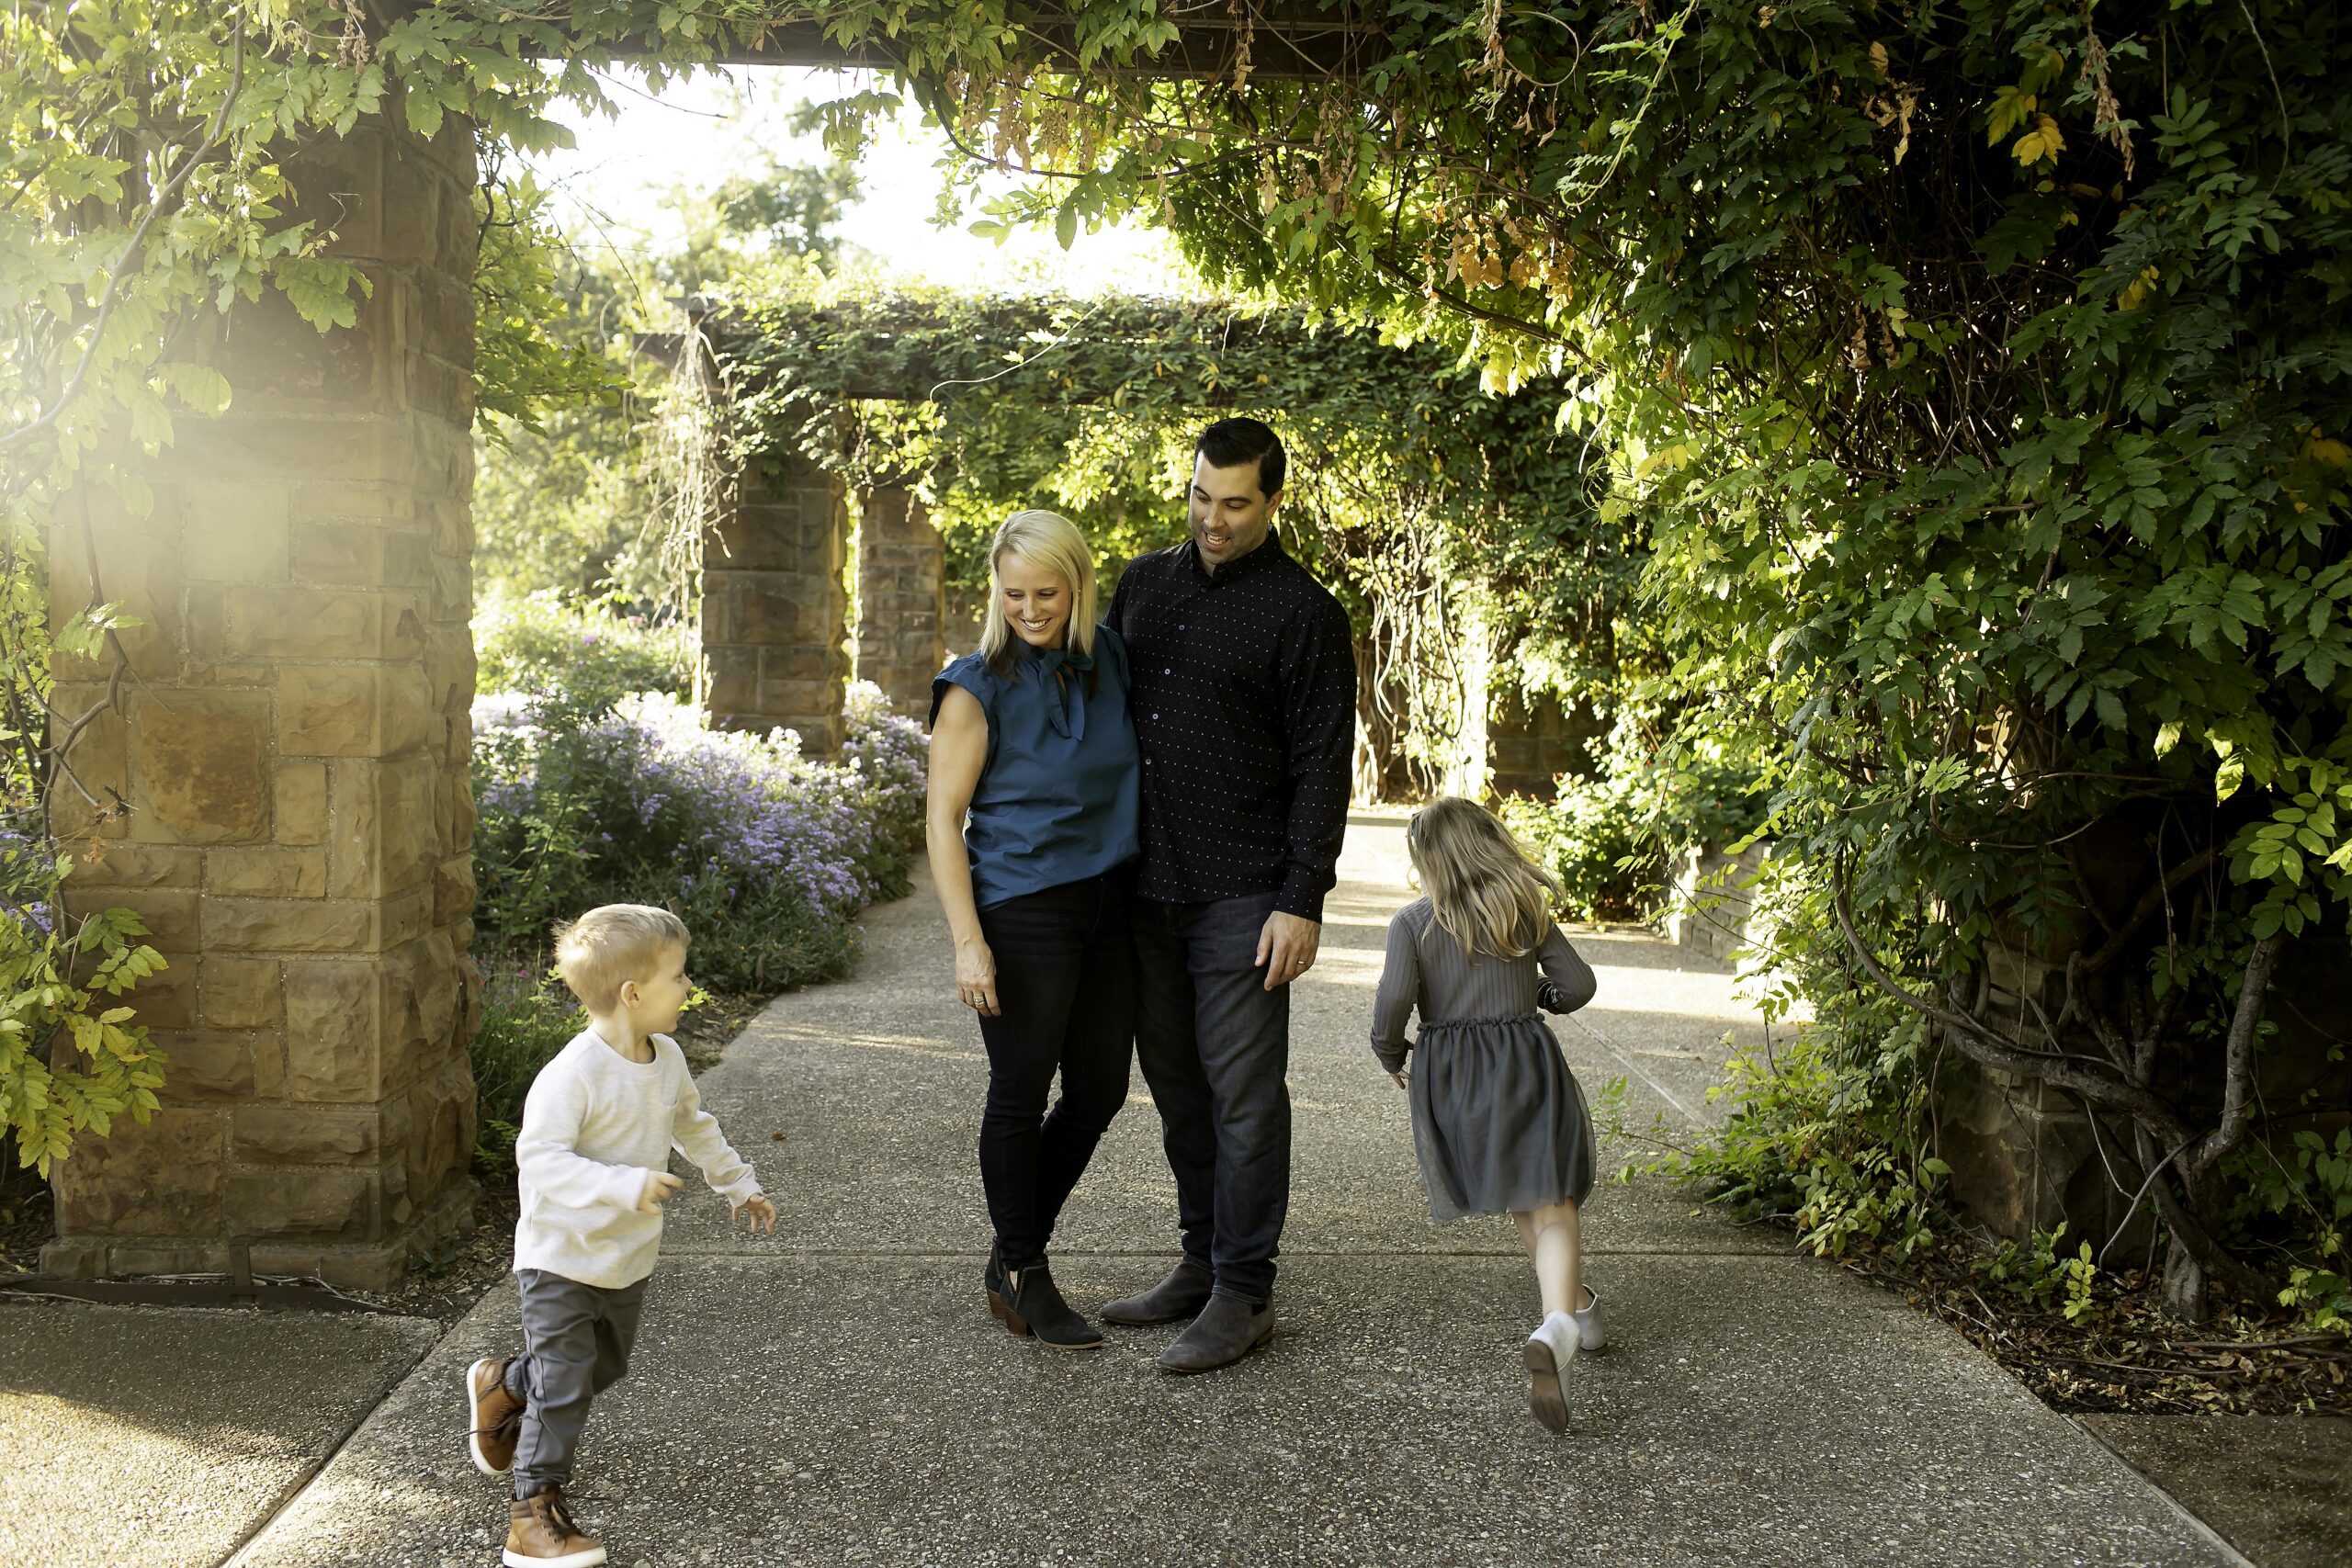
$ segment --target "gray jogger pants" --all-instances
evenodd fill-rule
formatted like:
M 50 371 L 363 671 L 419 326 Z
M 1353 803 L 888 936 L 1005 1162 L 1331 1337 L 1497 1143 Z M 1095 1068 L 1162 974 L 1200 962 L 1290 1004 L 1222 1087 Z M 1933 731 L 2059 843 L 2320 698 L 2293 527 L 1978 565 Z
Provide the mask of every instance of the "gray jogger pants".
M 518 1500 L 571 1483 L 573 1455 L 593 1399 L 626 1373 L 648 1280 L 613 1290 L 592 1286 L 544 1270 L 517 1270 L 525 1351 L 509 1361 L 504 1379 L 508 1392 L 526 1400 L 513 1470 L 514 1495 Z

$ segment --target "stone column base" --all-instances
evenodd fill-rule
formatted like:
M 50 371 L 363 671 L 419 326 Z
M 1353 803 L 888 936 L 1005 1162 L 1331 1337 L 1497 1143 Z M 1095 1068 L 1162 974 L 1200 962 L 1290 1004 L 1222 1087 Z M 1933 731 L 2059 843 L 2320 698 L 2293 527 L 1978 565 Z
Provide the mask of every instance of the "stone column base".
M 469 1178 L 450 1186 L 431 1207 L 392 1236 L 358 1245 L 307 1243 L 287 1240 L 252 1242 L 247 1263 L 254 1274 L 314 1277 L 340 1289 L 379 1292 L 398 1286 L 415 1257 L 462 1239 L 472 1232 L 478 1189 Z M 41 1270 L 52 1278 L 85 1280 L 176 1274 L 228 1274 L 233 1269 L 232 1243 L 227 1240 L 161 1240 L 62 1236 L 43 1247 Z

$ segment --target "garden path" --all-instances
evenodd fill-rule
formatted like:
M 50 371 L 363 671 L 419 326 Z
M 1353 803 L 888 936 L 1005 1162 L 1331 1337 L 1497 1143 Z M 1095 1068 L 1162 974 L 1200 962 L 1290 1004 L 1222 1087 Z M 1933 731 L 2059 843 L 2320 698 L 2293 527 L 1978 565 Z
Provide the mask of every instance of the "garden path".
M 927 892 L 870 912 L 868 956 L 856 978 L 779 998 L 702 1080 L 707 1101 L 763 1173 L 785 1217 L 776 1239 L 735 1235 L 698 1184 L 677 1205 L 631 1376 L 599 1404 L 581 1457 L 580 1510 L 619 1564 L 1682 1563 L 2221 1563 L 2244 1561 L 2068 1419 L 2048 1410 L 1948 1329 L 1845 1273 L 1792 1254 L 1784 1234 L 1729 1227 L 1657 1182 L 1603 1186 L 1589 1209 L 1589 1278 L 1607 1297 L 1615 1344 L 1577 1364 L 1571 1435 L 1550 1438 L 1527 1418 L 1516 1346 L 1535 1317 L 1532 1284 L 1505 1221 L 1432 1228 L 1420 1203 L 1402 1098 L 1373 1063 L 1363 1039 L 1387 915 L 1406 899 L 1396 822 L 1359 818 L 1316 971 L 1300 983 L 1295 1021 L 1295 1185 L 1272 1346 L 1217 1375 L 1174 1380 L 1150 1364 L 1172 1330 L 1117 1331 L 1103 1352 L 1057 1356 L 1002 1334 L 978 1299 L 985 1227 L 971 1146 L 985 1068 L 972 1021 L 955 1002 L 944 929 Z M 513 1342 L 515 1298 L 506 1286 L 485 1298 L 235 1562 L 242 1568 L 491 1563 L 505 1505 L 461 1455 L 459 1378 L 469 1361 Z M 1595 1006 L 1558 1032 L 1587 1085 L 1628 1077 L 1634 1122 L 1690 1126 L 1727 1034 L 1758 1032 L 1724 973 L 1643 934 L 1579 938 L 1601 981 Z M 1174 1251 L 1172 1193 L 1141 1081 L 1069 1213 L 1056 1274 L 1082 1310 L 1155 1278 Z

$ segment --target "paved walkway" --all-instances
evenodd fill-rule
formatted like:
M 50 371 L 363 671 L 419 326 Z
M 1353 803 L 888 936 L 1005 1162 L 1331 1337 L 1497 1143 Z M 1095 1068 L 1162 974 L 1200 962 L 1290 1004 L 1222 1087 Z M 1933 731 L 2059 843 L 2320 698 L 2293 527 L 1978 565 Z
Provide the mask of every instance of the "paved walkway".
M 1517 1345 L 1535 1319 L 1533 1283 L 1504 1220 L 1432 1228 L 1420 1201 L 1403 1100 L 1363 1043 L 1387 915 L 1405 900 L 1394 824 L 1359 824 L 1317 970 L 1299 985 L 1295 1024 L 1295 1182 L 1272 1345 L 1218 1375 L 1170 1379 L 1150 1364 L 1173 1330 L 1119 1331 L 1103 1352 L 1057 1356 L 1006 1336 L 982 1308 L 978 1280 L 986 1232 L 972 1147 L 985 1069 L 973 1021 L 955 1002 L 943 927 L 926 894 L 872 912 L 867 959 L 856 979 L 779 999 L 702 1081 L 707 1101 L 761 1168 L 784 1217 L 775 1240 L 734 1235 L 698 1183 L 677 1204 L 632 1375 L 597 1407 L 582 1456 L 579 1509 L 620 1564 L 1764 1563 L 2218 1563 L 2242 1561 L 2069 1420 L 2050 1412 L 1944 1327 L 1837 1270 L 1789 1255 L 1784 1235 L 1730 1228 L 1657 1185 L 1603 1186 L 1589 1210 L 1589 1279 L 1607 1295 L 1615 1346 L 1577 1364 L 1571 1435 L 1547 1437 L 1526 1416 Z M 514 1298 L 499 1289 L 428 1356 L 235 1562 L 254 1568 L 494 1562 L 503 1498 L 467 1467 L 458 1441 L 460 1370 L 514 1342 Z M 1587 1085 L 1628 1076 L 1639 1122 L 1655 1111 L 1689 1125 L 1729 1032 L 1755 1032 L 1726 976 L 1645 936 L 1605 934 L 1580 943 L 1600 977 L 1597 1003 L 1560 1034 Z M 1142 1081 L 1069 1212 L 1056 1273 L 1082 1309 L 1154 1279 L 1174 1254 L 1173 1198 Z

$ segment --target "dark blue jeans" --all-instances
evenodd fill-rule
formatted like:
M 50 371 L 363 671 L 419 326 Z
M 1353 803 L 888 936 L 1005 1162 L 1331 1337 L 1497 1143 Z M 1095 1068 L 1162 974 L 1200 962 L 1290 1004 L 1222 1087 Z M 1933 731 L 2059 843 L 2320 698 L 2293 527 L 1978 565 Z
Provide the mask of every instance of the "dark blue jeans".
M 1127 1093 L 1135 1018 L 1134 962 L 1130 928 L 1132 874 L 1125 869 L 1044 890 L 979 911 L 980 926 L 995 960 L 999 1017 L 978 1019 L 990 1066 L 979 1138 L 981 1177 L 1001 1256 L 1009 1265 L 1025 1265 L 1045 1258 L 1057 1215 Z M 1047 1110 L 1057 1070 L 1061 1095 Z
M 1280 1235 L 1286 1217 L 1291 1155 L 1291 1111 L 1286 1085 L 1290 991 L 1264 989 L 1265 971 L 1254 964 L 1261 931 L 1273 909 L 1275 894 L 1199 903 L 1136 902 L 1136 942 L 1138 963 L 1137 1057 L 1163 1122 L 1163 1145 L 1178 1187 L 1179 1218 L 1185 1255 L 1213 1270 L 1216 1291 L 1259 1303 L 1271 1299 Z

